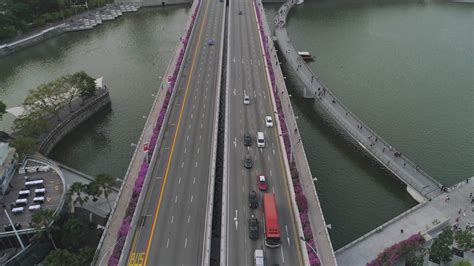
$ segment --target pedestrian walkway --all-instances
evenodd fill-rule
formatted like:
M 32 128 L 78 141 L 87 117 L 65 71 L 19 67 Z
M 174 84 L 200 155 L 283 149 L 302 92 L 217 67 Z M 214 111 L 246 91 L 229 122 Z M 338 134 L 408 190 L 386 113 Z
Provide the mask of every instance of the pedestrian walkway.
M 441 232 L 444 227 L 451 226 L 464 229 L 468 223 L 474 221 L 474 199 L 472 195 L 474 188 L 474 177 L 445 190 L 448 192 L 441 194 L 429 201 L 422 203 L 403 213 L 354 241 L 345 246 L 336 252 L 337 261 L 339 265 L 365 265 L 376 258 L 378 254 L 388 247 L 408 238 L 414 234 L 420 233 L 427 242 Z
M 341 102 L 322 82 L 318 77 L 304 62 L 291 42 L 286 29 L 286 18 L 289 11 L 296 2 L 295 0 L 288 0 L 279 10 L 275 18 L 275 33 L 279 47 L 287 62 L 294 70 L 305 86 L 303 89 L 303 96 L 306 98 L 314 98 L 325 111 L 359 144 L 370 154 L 403 182 L 407 185 L 407 190 L 414 199 L 420 202 L 433 198 L 441 194 L 444 187 L 407 158 L 399 151 L 393 147 L 379 136 L 366 125 Z

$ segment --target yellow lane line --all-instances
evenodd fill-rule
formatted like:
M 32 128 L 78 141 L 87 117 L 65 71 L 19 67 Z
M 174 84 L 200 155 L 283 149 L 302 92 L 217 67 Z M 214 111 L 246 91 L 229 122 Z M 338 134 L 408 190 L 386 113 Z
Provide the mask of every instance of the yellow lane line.
M 298 257 L 299 265 L 303 265 L 301 258 L 301 254 L 302 256 L 300 245 L 299 238 L 296 232 L 294 213 L 292 205 L 290 201 L 291 197 L 288 186 L 286 180 L 284 180 L 285 189 L 287 196 L 287 200 L 288 206 L 291 211 L 290 215 L 291 219 L 291 223 L 293 228 L 293 236 L 295 240 Z M 285 177 L 286 173 L 283 161 L 284 161 L 283 156 L 281 152 L 282 151 L 281 146 L 280 139 L 277 133 L 277 129 L 276 127 L 272 130 L 277 140 L 278 147 L 280 152 L 278 152 L 281 170 Z M 261 45 L 259 45 L 259 49 L 262 55 L 263 61 L 264 59 L 264 64 L 262 64 L 262 69 L 263 67 L 265 74 L 267 70 L 265 68 L 266 60 L 264 52 Z M 268 82 L 267 77 L 265 77 L 264 80 L 269 93 L 273 94 L 272 88 Z M 251 0 L 254 8 L 254 12 L 256 12 L 257 5 Z M 273 104 L 270 97 L 268 97 L 267 100 L 272 107 Z M 260 33 L 256 31 L 257 39 L 260 40 Z M 258 28 L 256 17 L 255 17 L 255 24 L 257 30 Z M 274 118 L 273 111 L 272 113 L 273 118 L 278 120 L 278 116 Z M 267 67 L 272 67 L 271 63 Z M 286 148 L 284 151 L 286 152 Z
M 199 48 L 200 50 L 202 33 L 207 17 L 208 7 L 210 1 L 207 1 L 203 18 L 198 35 L 197 45 L 193 56 L 191 68 L 189 76 L 186 85 L 185 93 L 177 125 L 175 132 L 167 165 L 164 177 L 158 202 L 155 212 L 152 228 L 149 239 L 147 245 L 145 256 L 144 265 L 147 265 L 148 257 L 156 226 L 157 219 L 159 212 L 166 184 L 173 155 L 175 145 L 178 133 L 179 133 L 180 125 L 186 102 L 189 89 L 190 82 L 194 71 L 195 62 L 198 52 Z

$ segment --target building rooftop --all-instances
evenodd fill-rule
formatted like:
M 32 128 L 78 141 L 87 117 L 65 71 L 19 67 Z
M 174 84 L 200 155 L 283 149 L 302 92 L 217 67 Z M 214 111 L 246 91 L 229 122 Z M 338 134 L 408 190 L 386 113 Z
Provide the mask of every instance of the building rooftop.
M 4 197 L 0 200 L 0 204 L 5 207 L 9 216 L 14 224 L 21 224 L 21 229 L 27 229 L 31 228 L 30 223 L 34 210 L 30 211 L 29 208 L 34 205 L 38 205 L 42 208 L 47 208 L 56 211 L 60 204 L 64 193 L 63 182 L 59 174 L 45 163 L 39 161 L 28 159 L 25 163 L 25 167 L 29 171 L 21 175 L 18 170 L 11 180 L 9 188 Z M 35 189 L 44 188 L 45 190 L 43 203 L 33 203 L 34 196 L 40 196 L 40 194 L 36 194 Z M 27 201 L 26 205 L 22 206 L 16 204 L 16 200 L 20 198 L 19 193 L 21 191 L 29 191 L 29 195 L 25 197 Z M 6 231 L 5 228 L 10 224 L 5 214 L 0 215 L 0 222 L 2 226 L 0 229 L 0 235 Z M 15 214 L 11 211 L 13 207 L 23 207 L 23 211 Z M 26 182 L 35 180 L 44 180 L 37 183 L 41 183 L 43 184 L 29 185 L 28 187 Z

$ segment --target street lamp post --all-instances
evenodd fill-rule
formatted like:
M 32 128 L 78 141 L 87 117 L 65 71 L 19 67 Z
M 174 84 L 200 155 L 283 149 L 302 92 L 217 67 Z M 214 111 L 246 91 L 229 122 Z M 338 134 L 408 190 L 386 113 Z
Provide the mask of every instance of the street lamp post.
M 301 240 L 309 247 L 310 247 L 310 248 L 314 253 L 314 254 L 318 256 L 318 254 L 314 248 L 309 244 L 303 236 L 301 236 L 300 239 Z

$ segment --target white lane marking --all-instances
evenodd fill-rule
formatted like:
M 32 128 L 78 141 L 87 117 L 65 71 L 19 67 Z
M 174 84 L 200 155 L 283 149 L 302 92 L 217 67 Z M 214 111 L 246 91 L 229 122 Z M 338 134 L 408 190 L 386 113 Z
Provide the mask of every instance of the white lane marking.
M 193 116 L 193 114 L 192 112 L 190 117 L 191 117 L 192 120 Z
M 178 184 L 182 183 L 181 182 L 181 177 L 179 177 Z
M 272 188 L 272 192 L 275 193 L 275 190 L 273 186 Z
M 188 240 L 186 236 L 185 240 L 184 249 L 185 247 L 186 249 L 187 245 Z M 283 261 L 284 261 L 284 260 L 283 259 Z
M 287 237 L 288 245 L 291 246 L 290 243 L 290 238 L 289 237 L 287 225 L 285 225 L 285 228 Z
M 188 216 L 188 221 L 187 221 L 189 225 L 190 221 L 190 216 Z
M 195 184 L 196 178 L 195 176 L 193 179 L 193 184 Z
M 193 104 L 192 108 L 195 109 L 195 105 Z
M 272 176 L 272 170 L 270 170 L 270 176 Z
M 192 124 L 189 124 L 189 129 L 191 129 Z
M 268 154 L 268 161 L 270 161 L 270 156 Z
M 235 58 L 234 56 L 233 60 L 234 64 L 236 62 Z
M 200 134 L 199 139 L 200 141 L 202 137 L 202 136 Z
M 196 162 L 195 165 L 196 169 L 198 165 L 198 162 Z
M 235 213 L 235 217 L 234 218 L 236 230 L 237 230 L 238 224 L 237 213 L 238 215 L 238 211 L 236 208 Z
M 172 216 L 171 219 L 170 224 L 173 224 L 174 218 L 174 216 Z
M 285 263 L 285 260 L 283 252 L 283 248 L 280 248 L 282 258 L 282 262 Z
M 193 200 L 193 195 L 191 195 L 190 203 L 191 202 L 192 204 Z
M 190 140 L 189 139 L 189 136 L 187 136 L 186 141 Z
M 201 122 L 200 128 L 202 129 L 203 128 L 203 124 Z
M 237 143 L 236 138 L 235 136 L 234 141 L 235 142 L 233 142 L 236 149 L 237 144 L 236 141 Z
M 236 94 L 236 89 L 234 87 L 233 93 L 235 97 Z
M 168 237 L 166 247 L 167 249 L 169 246 L 169 241 L 170 239 Z
M 175 203 L 177 203 L 178 196 L 176 194 L 175 199 Z
M 186 154 L 187 148 L 185 146 L 184 154 Z
M 184 168 L 184 162 L 182 162 L 181 167 Z
M 197 152 L 199 155 L 200 148 L 198 146 Z
M 276 150 L 272 149 L 273 154 L 275 155 L 275 151 Z

